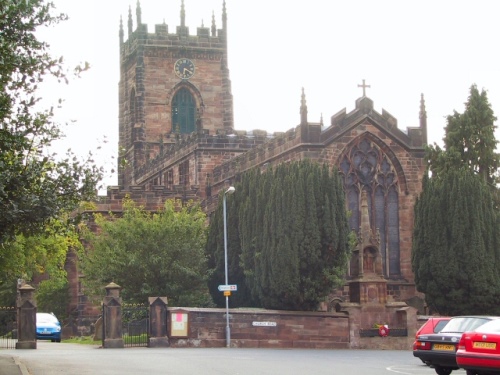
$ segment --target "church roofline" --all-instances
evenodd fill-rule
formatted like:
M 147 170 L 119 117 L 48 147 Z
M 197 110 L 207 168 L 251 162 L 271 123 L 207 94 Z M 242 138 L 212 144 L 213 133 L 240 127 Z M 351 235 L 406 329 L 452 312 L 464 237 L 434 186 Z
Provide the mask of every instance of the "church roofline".
M 339 137 L 339 136 L 348 132 L 353 128 L 357 126 L 364 121 L 369 120 L 371 124 L 379 128 L 386 133 L 400 142 L 402 146 L 409 150 L 421 150 L 426 142 L 422 135 L 423 131 L 422 127 L 407 127 L 407 133 L 398 128 L 398 122 L 396 118 L 386 110 L 382 108 L 382 113 L 377 112 L 373 107 L 373 101 L 368 97 L 364 96 L 357 99 L 355 103 L 355 109 L 347 113 L 346 108 L 344 108 L 332 116 L 330 120 L 330 126 L 322 132 L 322 140 Z

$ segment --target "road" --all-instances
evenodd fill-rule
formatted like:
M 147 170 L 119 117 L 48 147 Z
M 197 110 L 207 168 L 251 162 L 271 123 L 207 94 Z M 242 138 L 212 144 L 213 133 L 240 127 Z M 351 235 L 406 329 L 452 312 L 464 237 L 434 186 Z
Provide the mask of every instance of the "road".
M 46 342 L 38 341 L 36 350 L 0 350 L 0 356 L 13 356 L 26 367 L 30 375 L 45 375 L 60 374 L 83 375 L 91 374 L 108 375 L 146 374 L 179 375 L 282 375 L 308 374 L 319 375 L 395 375 L 435 375 L 434 370 L 424 365 L 412 355 L 411 351 L 341 350 L 268 349 L 214 348 L 210 349 L 194 348 L 148 348 L 102 349 L 97 346 Z M 453 371 L 452 375 L 465 375 L 463 370 Z

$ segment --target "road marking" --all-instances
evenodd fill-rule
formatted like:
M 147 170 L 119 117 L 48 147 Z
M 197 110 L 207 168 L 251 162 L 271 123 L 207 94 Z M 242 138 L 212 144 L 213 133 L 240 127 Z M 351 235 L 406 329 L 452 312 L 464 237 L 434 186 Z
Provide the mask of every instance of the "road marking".
M 434 374 L 434 369 L 424 365 L 420 365 L 418 368 L 414 365 L 395 365 L 387 367 L 386 366 L 386 370 L 393 373 L 404 375 L 430 375 Z M 454 374 L 465 374 L 463 369 L 453 371 Z

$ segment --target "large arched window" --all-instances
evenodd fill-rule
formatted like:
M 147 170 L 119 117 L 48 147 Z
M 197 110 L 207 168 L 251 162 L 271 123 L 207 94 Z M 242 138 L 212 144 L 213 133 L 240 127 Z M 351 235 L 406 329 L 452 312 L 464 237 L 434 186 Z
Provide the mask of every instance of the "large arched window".
M 185 88 L 181 88 L 175 95 L 172 101 L 172 132 L 177 133 L 190 133 L 195 130 L 196 112 L 196 106 L 195 101 L 190 91 Z
M 361 219 L 359 214 L 360 194 L 363 190 L 367 191 L 370 222 L 372 229 L 378 229 L 380 234 L 380 251 L 382 256 L 384 273 L 387 277 L 396 277 L 400 275 L 399 216 L 398 192 L 399 188 L 395 169 L 388 157 L 376 144 L 365 138 L 360 139 L 347 150 L 340 163 L 340 170 L 343 175 L 348 208 L 352 213 L 350 220 L 350 228 L 358 233 Z

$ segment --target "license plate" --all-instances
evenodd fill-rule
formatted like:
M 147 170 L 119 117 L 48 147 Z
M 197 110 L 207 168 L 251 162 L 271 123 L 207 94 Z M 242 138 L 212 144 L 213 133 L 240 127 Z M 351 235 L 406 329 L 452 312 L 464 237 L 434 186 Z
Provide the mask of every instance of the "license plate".
M 473 342 L 473 348 L 482 349 L 496 349 L 496 343 L 486 342 Z
M 434 344 L 433 346 L 433 350 L 453 351 L 455 351 L 455 347 L 454 345 L 444 344 Z

